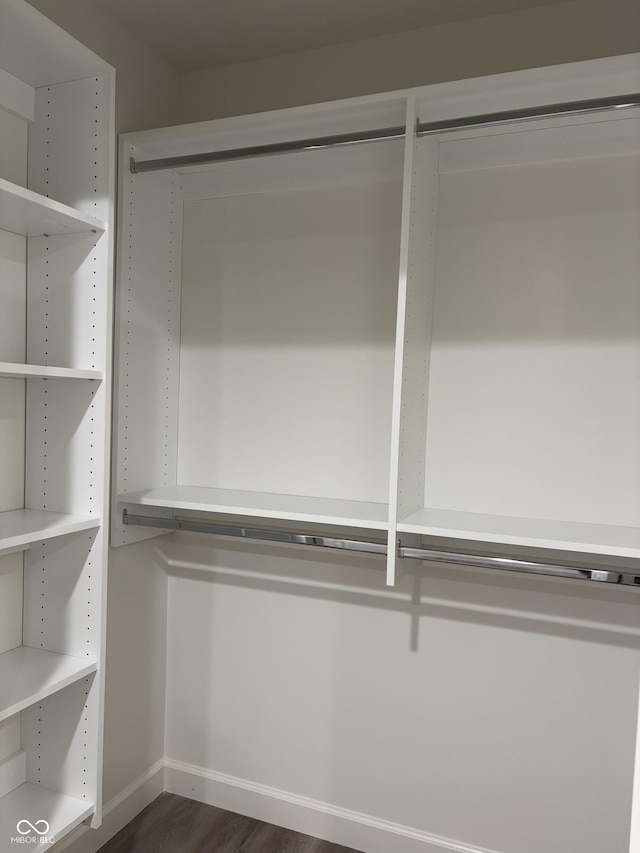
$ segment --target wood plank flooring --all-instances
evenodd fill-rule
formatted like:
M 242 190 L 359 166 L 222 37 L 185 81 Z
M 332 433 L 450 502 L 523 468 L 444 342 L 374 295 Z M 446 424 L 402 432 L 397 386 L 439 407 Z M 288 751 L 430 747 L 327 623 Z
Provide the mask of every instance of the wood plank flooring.
M 233 813 L 170 793 L 163 793 L 100 849 L 99 853 L 357 853 L 351 849 Z

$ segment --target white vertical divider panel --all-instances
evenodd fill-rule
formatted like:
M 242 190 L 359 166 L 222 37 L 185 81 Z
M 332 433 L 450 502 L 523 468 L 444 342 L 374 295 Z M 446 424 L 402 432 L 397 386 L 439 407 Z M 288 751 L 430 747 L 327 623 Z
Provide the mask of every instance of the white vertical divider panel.
M 179 174 L 168 172 L 133 175 L 127 170 L 121 177 L 118 265 L 120 271 L 116 302 L 116 339 L 117 387 L 115 395 L 116 461 L 112 531 L 112 545 L 123 545 L 160 535 L 162 531 L 123 526 L 121 518 L 123 505 L 116 498 L 124 493 L 176 484 L 180 345 L 180 309 L 182 218 L 182 197 Z M 130 156 L 137 156 L 135 147 L 125 142 L 120 161 L 128 164 Z M 170 515 L 171 510 L 150 510 L 160 517 Z
M 417 99 L 411 96 L 408 101 L 403 200 L 394 386 L 389 507 L 389 543 L 387 567 L 387 584 L 394 585 L 396 578 L 397 554 L 397 521 L 422 505 L 425 479 L 425 454 L 428 396 L 430 343 L 435 266 L 435 247 L 438 180 L 438 142 L 432 139 L 419 139 L 415 132 L 417 122 L 425 117 L 418 115 Z

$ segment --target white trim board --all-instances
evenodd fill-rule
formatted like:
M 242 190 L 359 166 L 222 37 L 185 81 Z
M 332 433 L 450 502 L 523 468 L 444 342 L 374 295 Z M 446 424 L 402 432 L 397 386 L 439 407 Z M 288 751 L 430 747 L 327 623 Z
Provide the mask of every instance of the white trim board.
M 441 837 L 405 826 L 263 785 L 166 758 L 165 763 L 165 785 L 166 791 L 329 841 L 369 853 L 485 853 L 499 853 L 488 849 Z
M 87 825 L 79 826 L 56 847 L 56 853 L 95 853 L 164 791 L 262 820 L 369 853 L 498 853 L 505 853 L 426 833 L 404 825 L 394 823 L 270 787 L 170 759 L 159 760 L 108 802 L 104 807 L 102 827 L 91 831 Z M 637 853 L 632 845 L 629 853 Z

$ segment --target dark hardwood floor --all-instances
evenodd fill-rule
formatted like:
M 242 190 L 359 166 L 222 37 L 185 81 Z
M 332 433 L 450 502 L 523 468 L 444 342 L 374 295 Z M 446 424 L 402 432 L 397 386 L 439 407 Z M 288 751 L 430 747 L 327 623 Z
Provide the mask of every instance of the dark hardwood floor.
M 351 849 L 268 824 L 169 793 L 163 793 L 100 849 L 99 853 L 356 853 Z

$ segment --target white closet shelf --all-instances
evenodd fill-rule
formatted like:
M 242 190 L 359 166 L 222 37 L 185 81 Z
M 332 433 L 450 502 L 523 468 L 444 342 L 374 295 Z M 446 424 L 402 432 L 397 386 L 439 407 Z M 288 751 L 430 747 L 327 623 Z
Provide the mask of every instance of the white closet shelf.
M 73 208 L 0 178 L 0 230 L 5 230 L 26 237 L 80 233 L 106 230 L 106 224 L 101 220 Z
M 52 378 L 95 380 L 99 380 L 103 379 L 104 375 L 103 371 L 92 369 L 80 369 L 40 365 L 36 365 L 6 362 L 0 362 L 0 377 L 11 378 L 38 378 L 47 379 Z
M 176 485 L 119 495 L 120 503 L 172 509 L 181 511 L 204 512 L 341 526 L 386 530 L 388 526 L 388 504 L 302 496 L 234 490 L 182 485 Z
M 12 549 L 18 549 L 34 542 L 98 527 L 101 522 L 100 518 L 59 513 L 41 510 L 19 509 L 0 513 L 0 553 Z
M 0 837 L 7 840 L 7 849 L 18 849 L 23 848 L 41 851 L 50 849 L 58 838 L 60 839 L 93 813 L 95 807 L 85 800 L 76 799 L 37 785 L 25 783 L 0 800 Z M 21 826 L 28 831 L 25 837 L 17 829 L 17 823 L 22 820 L 28 820 L 38 829 L 44 829 L 43 820 L 50 826 L 45 837 L 36 834 L 25 825 Z M 39 842 L 9 845 L 9 838 L 35 837 Z M 40 844 L 40 837 L 47 838 Z
M 97 670 L 97 665 L 95 661 L 23 646 L 11 650 L 0 655 L 0 721 L 5 719 L 25 709 Z
M 613 557 L 640 558 L 640 528 L 524 518 L 425 508 L 418 511 L 399 522 L 397 528 L 399 533 L 414 533 L 428 536 L 557 550 Z

